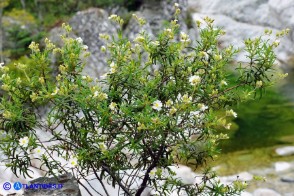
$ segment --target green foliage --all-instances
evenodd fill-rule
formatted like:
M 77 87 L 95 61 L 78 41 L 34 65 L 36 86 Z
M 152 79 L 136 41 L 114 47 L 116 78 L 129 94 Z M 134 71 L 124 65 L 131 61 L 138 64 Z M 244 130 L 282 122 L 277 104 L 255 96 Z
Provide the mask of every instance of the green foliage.
M 6 30 L 8 31 L 8 34 L 9 43 L 11 43 L 12 44 L 6 47 L 10 48 L 8 49 L 10 58 L 16 59 L 24 55 L 29 54 L 30 50 L 29 52 L 28 47 L 32 41 L 40 41 L 43 36 L 42 35 L 44 34 L 40 33 L 37 33 L 35 36 L 29 29 L 23 28 L 22 27 L 18 25 L 15 25 Z
M 238 180 L 230 185 L 224 185 L 219 182 L 215 173 L 206 168 L 200 178 L 201 182 L 194 184 L 185 184 L 176 178 L 169 166 L 180 163 L 193 164 L 197 168 L 219 154 L 217 144 L 228 136 L 216 133 L 220 127 L 231 129 L 227 120 L 237 115 L 229 106 L 253 97 L 255 93 L 272 83 L 272 76 L 266 73 L 272 71 L 275 58 L 273 51 L 278 42 L 260 37 L 247 40 L 245 49 L 248 53 L 249 63 L 239 67 L 238 85 L 228 84 L 226 68 L 238 51 L 231 46 L 223 49 L 218 48 L 218 40 L 224 33 L 220 28 L 214 28 L 212 19 L 205 18 L 205 24 L 198 23 L 200 29 L 200 40 L 193 44 L 187 34 L 180 31 L 177 21 L 178 8 L 176 4 L 175 18 L 156 38 L 152 38 L 145 32 L 141 32 L 134 40 L 130 41 L 122 35 L 122 30 L 118 29 L 118 36 L 101 35 L 105 40 L 105 49 L 110 53 L 108 61 L 111 70 L 101 80 L 94 80 L 81 72 L 86 65 L 84 60 L 89 54 L 81 38 L 73 39 L 66 35 L 62 37 L 64 45 L 59 49 L 46 38 L 46 49 L 40 50 L 39 45 L 34 42 L 29 46 L 32 51 L 29 64 L 17 64 L 18 73 L 23 73 L 22 78 L 8 67 L 2 67 L 2 88 L 6 93 L 0 104 L 0 124 L 7 136 L 2 140 L 0 147 L 10 162 L 7 166 L 16 174 L 29 175 L 28 167 L 37 159 L 40 163 L 38 167 L 43 169 L 50 175 L 72 171 L 78 180 L 90 174 L 94 174 L 95 178 L 103 184 L 107 181 L 118 186 L 125 195 L 140 195 L 147 187 L 151 187 L 160 195 L 168 195 L 173 191 L 183 191 L 190 195 L 206 194 L 211 195 L 234 195 L 245 189 L 247 184 Z M 50 65 L 50 55 L 60 55 L 59 74 L 55 77 Z M 42 118 L 36 112 L 39 106 L 45 103 L 50 103 L 50 111 Z M 110 15 L 110 20 L 119 24 L 122 29 L 124 21 L 118 15 Z M 45 138 L 37 134 L 37 130 L 47 131 L 51 137 Z M 140 178 L 140 186 L 135 188 L 130 185 Z M 221 109 L 226 110 L 225 115 L 218 117 L 217 112 Z M 144 19 L 134 16 L 141 26 L 145 23 Z M 72 27 L 63 25 L 68 34 Z M 106 190 L 97 190 L 102 194 Z

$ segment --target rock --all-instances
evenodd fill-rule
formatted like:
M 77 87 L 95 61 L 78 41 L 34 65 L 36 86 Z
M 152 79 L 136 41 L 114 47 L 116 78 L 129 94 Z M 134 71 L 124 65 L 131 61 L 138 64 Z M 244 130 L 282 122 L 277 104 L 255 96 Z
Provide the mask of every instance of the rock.
M 181 10 L 181 13 L 178 19 L 181 31 L 183 31 L 188 34 L 192 39 L 196 38 L 196 32 L 193 28 L 189 28 L 186 22 L 188 15 L 188 11 L 187 13 L 188 7 L 187 0 L 163 0 L 159 1 L 155 0 L 150 0 L 144 2 L 138 12 L 136 12 L 137 15 L 146 19 L 146 23 L 143 27 L 143 29 L 141 29 L 137 23 L 132 18 L 126 27 L 124 33 L 129 39 L 133 40 L 138 33 L 143 30 L 147 33 L 153 35 L 157 35 L 159 31 L 163 29 L 165 23 L 174 19 L 173 14 L 175 12 L 175 8 L 174 3 L 178 3 Z
M 225 46 L 231 43 L 235 45 L 235 41 L 239 41 L 236 46 L 240 46 L 243 48 L 241 40 L 248 36 L 251 37 L 255 37 L 263 34 L 264 29 L 271 29 L 276 32 L 286 28 L 294 29 L 294 1 L 261 0 L 242 0 L 238 1 L 232 0 L 189 0 L 189 7 L 197 13 L 193 13 L 193 19 L 201 17 L 208 16 L 215 19 L 216 25 L 222 27 L 227 33 L 221 40 Z M 281 62 L 283 67 L 287 69 L 291 66 L 289 62 L 291 57 L 294 55 L 293 49 L 294 41 L 294 35 L 293 31 L 290 31 L 290 35 L 281 40 L 280 48 L 279 46 L 276 51 L 277 55 L 277 59 Z
M 291 193 L 286 193 L 282 195 L 286 196 L 294 196 L 294 192 L 289 192 Z
M 247 182 L 252 180 L 253 179 L 253 175 L 248 172 L 241 172 L 241 173 L 229 176 L 227 176 L 219 177 L 220 181 L 225 184 L 229 184 L 238 179 L 239 180 L 243 181 L 247 181 Z
M 287 174 L 287 175 L 281 177 L 281 181 L 283 182 L 290 183 L 294 183 L 294 176 L 291 172 L 291 174 Z
M 107 72 L 108 70 L 106 54 L 99 49 L 106 43 L 99 39 L 99 34 L 106 34 L 110 35 L 116 34 L 117 26 L 109 20 L 107 12 L 102 9 L 96 8 L 91 8 L 85 11 L 81 11 L 76 14 L 70 19 L 69 23 L 73 30 L 72 37 L 81 37 L 83 40 L 83 44 L 87 45 L 90 53 L 91 51 L 91 56 L 87 60 L 87 65 L 85 66 L 84 73 L 94 78 L 97 78 Z M 60 43 L 61 41 L 60 36 L 63 32 L 60 26 L 51 30 L 49 39 L 56 43 Z
M 279 172 L 287 170 L 291 168 L 291 164 L 287 162 L 276 162 L 274 165 L 276 173 L 277 172 Z
M 294 146 L 287 146 L 285 147 L 277 148 L 276 151 L 277 154 L 281 156 L 283 156 L 294 155 Z
M 242 192 L 241 195 L 242 196 L 254 196 L 250 193 L 245 191 L 246 192 Z
M 253 196 L 281 196 L 279 193 L 271 189 L 265 188 L 258 188 L 260 189 L 256 189 L 253 193 Z
M 42 177 L 29 182 L 32 184 L 50 184 L 48 183 L 55 184 L 62 184 L 62 188 L 58 189 L 25 189 L 24 194 L 24 196 L 40 196 L 40 195 L 44 196 L 48 195 L 66 196 L 70 195 L 71 196 L 81 196 L 81 195 L 78 184 L 75 178 L 69 173 L 58 176 L 57 178 L 53 177 L 52 178 Z

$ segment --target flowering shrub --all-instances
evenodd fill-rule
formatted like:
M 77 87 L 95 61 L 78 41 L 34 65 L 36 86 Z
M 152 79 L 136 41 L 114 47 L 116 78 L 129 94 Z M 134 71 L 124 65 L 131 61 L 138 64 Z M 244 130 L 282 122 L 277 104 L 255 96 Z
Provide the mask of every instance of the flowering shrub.
M 17 64 L 18 73 L 5 66 L 1 66 L 2 78 L 2 88 L 5 92 L 0 105 L 1 113 L 0 122 L 6 136 L 1 139 L 1 149 L 9 161 L 8 165 L 16 175 L 20 174 L 26 176 L 30 175 L 30 166 L 36 167 L 48 175 L 55 175 L 66 172 L 72 172 L 83 187 L 92 195 L 110 195 L 105 187 L 106 182 L 119 187 L 119 192 L 125 195 L 140 195 L 146 190 L 152 189 L 154 194 L 167 195 L 174 191 L 178 194 L 199 195 L 223 195 L 240 193 L 246 186 L 246 182 L 237 181 L 229 185 L 223 185 L 217 179 L 215 174 L 209 170 L 204 171 L 195 183 L 185 183 L 178 178 L 170 166 L 180 164 L 194 165 L 195 169 L 220 153 L 217 147 L 219 141 L 228 137 L 224 134 L 215 134 L 222 127 L 230 130 L 228 119 L 238 116 L 229 106 L 250 98 L 257 92 L 261 92 L 272 83 L 275 59 L 274 49 L 279 43 L 277 39 L 288 32 L 283 30 L 274 41 L 263 36 L 245 41 L 245 49 L 249 61 L 238 67 L 239 78 L 235 86 L 228 82 L 226 68 L 233 60 L 233 55 L 239 52 L 231 46 L 222 49 L 218 48 L 218 38 L 224 34 L 223 30 L 213 27 L 213 20 L 205 17 L 203 24 L 197 22 L 200 29 L 200 38 L 195 45 L 187 34 L 179 31 L 177 17 L 180 11 L 175 4 L 176 11 L 175 18 L 155 39 L 143 32 L 133 40 L 124 38 L 120 29 L 117 36 L 101 35 L 107 44 L 100 49 L 110 54 L 108 61 L 111 70 L 100 79 L 94 79 L 81 73 L 85 65 L 84 58 L 90 55 L 81 38 L 73 39 L 66 35 L 62 36 L 64 47 L 58 48 L 46 38 L 46 47 L 42 51 L 36 43 L 30 44 L 32 64 Z M 59 73 L 55 78 L 51 67 L 50 58 L 52 54 L 60 56 Z M 92 181 L 85 177 L 93 175 L 102 188 L 98 190 L 97 186 L 86 187 L 80 180 Z M 38 109 L 44 105 L 50 106 L 50 110 L 45 116 L 39 115 Z M 122 27 L 123 21 L 119 16 L 113 15 L 109 18 Z M 218 116 L 215 111 L 226 110 L 225 116 Z M 135 16 L 140 25 L 144 25 L 144 19 Z M 72 30 L 69 26 L 63 25 L 68 34 Z

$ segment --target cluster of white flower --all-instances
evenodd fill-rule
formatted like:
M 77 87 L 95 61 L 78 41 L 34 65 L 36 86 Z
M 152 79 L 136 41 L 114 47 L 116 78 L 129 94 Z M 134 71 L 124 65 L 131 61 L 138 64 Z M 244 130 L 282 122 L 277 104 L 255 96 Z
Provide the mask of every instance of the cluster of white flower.
M 110 74 L 112 74 L 116 72 L 117 70 L 117 65 L 113 62 L 111 62 L 110 67 Z
M 215 54 L 217 55 L 214 55 L 214 59 L 218 61 L 222 59 L 222 55 L 218 54 L 220 55 Z
M 98 92 L 100 91 L 95 91 L 93 97 L 94 98 L 98 98 L 102 100 L 104 100 L 108 98 L 108 95 L 106 93 Z
M 227 117 L 228 116 L 232 116 L 236 118 L 237 118 L 237 113 L 235 112 L 231 109 L 227 111 L 226 112 Z
M 198 106 L 199 110 L 203 112 L 208 109 L 208 106 L 204 105 L 203 103 L 199 103 Z
M 180 41 L 184 43 L 190 43 L 191 41 L 189 37 L 186 33 L 182 32 L 180 34 Z
M 174 33 L 173 33 L 172 29 L 168 28 L 164 30 L 165 35 L 166 34 L 168 38 L 172 39 L 174 37 Z
M 59 90 L 59 88 L 57 86 L 54 91 L 52 91 L 54 92 L 50 94 L 53 96 L 54 96 L 58 94 Z
M 209 58 L 209 57 L 208 53 L 204 51 L 202 51 L 199 53 L 200 57 L 204 58 L 207 62 Z
M 228 85 L 226 81 L 224 80 L 223 79 L 220 83 L 220 86 L 227 86 Z
M 257 81 L 256 84 L 256 88 L 259 88 L 263 86 L 263 82 L 261 81 Z
M 78 43 L 82 45 L 83 43 L 83 39 L 81 37 L 77 37 L 79 38 L 76 38 L 76 40 Z M 88 47 L 87 45 L 83 45 L 82 47 L 85 51 L 86 49 L 87 51 Z
M 145 39 L 142 35 L 138 35 L 134 40 L 134 42 L 140 43 L 144 43 Z
M 115 14 L 113 14 L 109 16 L 108 19 L 110 20 L 114 20 L 118 18 L 119 17 Z
M 109 106 L 110 110 L 114 111 L 116 108 L 117 104 L 115 102 L 111 102 Z
M 149 173 L 149 178 L 151 179 L 155 179 L 158 175 L 158 177 L 165 178 L 169 176 L 169 172 L 168 169 L 164 168 L 153 168 Z
M 230 129 L 232 124 L 231 123 L 227 123 L 229 124 L 225 125 L 225 129 L 229 130 Z

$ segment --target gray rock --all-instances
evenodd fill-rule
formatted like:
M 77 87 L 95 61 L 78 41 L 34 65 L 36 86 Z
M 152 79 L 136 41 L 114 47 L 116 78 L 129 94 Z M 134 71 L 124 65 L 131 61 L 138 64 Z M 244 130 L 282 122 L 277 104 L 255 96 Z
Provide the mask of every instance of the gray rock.
M 221 26 L 228 34 L 222 38 L 222 42 L 225 46 L 231 43 L 243 47 L 241 40 L 247 37 L 255 37 L 263 34 L 264 29 L 271 29 L 275 32 L 287 28 L 294 29 L 294 1 L 263 0 L 242 0 L 238 1 L 232 0 L 189 0 L 188 2 L 191 8 L 196 12 L 193 18 L 208 16 L 214 18 L 217 26 Z M 294 35 L 293 31 L 290 31 L 290 35 L 282 39 L 281 43 L 276 52 L 278 59 L 286 69 L 289 67 L 288 63 L 290 57 L 294 55 L 293 49 L 294 41 Z M 239 57 L 244 55 L 242 53 Z
M 181 31 L 188 33 L 192 39 L 192 41 L 194 37 L 195 39 L 196 31 L 191 31 L 186 24 L 187 16 L 188 5 L 187 0 L 163 0 L 159 1 L 155 0 L 150 0 L 144 2 L 140 9 L 136 14 L 140 17 L 143 17 L 147 22 L 145 26 L 143 26 L 143 30 L 147 33 L 153 35 L 151 36 L 157 35 L 159 31 L 163 29 L 166 22 L 174 19 L 175 8 L 174 4 L 178 2 L 181 13 L 178 19 Z M 132 40 L 139 33 L 141 29 L 139 26 L 134 20 L 130 20 L 130 21 L 126 27 L 124 34 Z
M 291 174 L 287 174 L 287 175 L 281 177 L 281 181 L 283 182 L 290 183 L 294 183 L 294 175 L 292 172 Z
M 85 11 L 81 11 L 74 15 L 69 22 L 73 30 L 72 37 L 81 37 L 83 40 L 83 44 L 87 45 L 91 54 L 91 56 L 87 58 L 87 65 L 85 66 L 84 73 L 94 78 L 97 78 L 107 72 L 108 70 L 106 54 L 100 51 L 101 46 L 106 45 L 103 41 L 99 39 L 99 34 L 103 34 L 102 33 L 110 35 L 116 34 L 117 26 L 109 20 L 108 21 L 108 16 L 107 12 L 101 9 L 97 8 L 91 8 Z M 51 30 L 49 38 L 55 43 L 61 43 L 60 35 L 64 33 L 60 26 Z
M 260 189 L 256 189 L 253 193 L 253 196 L 281 196 L 279 193 L 271 189 L 265 188 L 258 188 Z
M 25 189 L 24 192 L 24 196 L 38 196 L 42 195 L 43 196 L 50 195 L 63 196 L 81 196 L 81 195 L 78 184 L 75 178 L 69 173 L 58 176 L 57 178 L 53 177 L 52 178 L 42 177 L 29 182 L 32 184 L 58 184 L 56 185 L 62 184 L 62 188 L 56 189 Z

